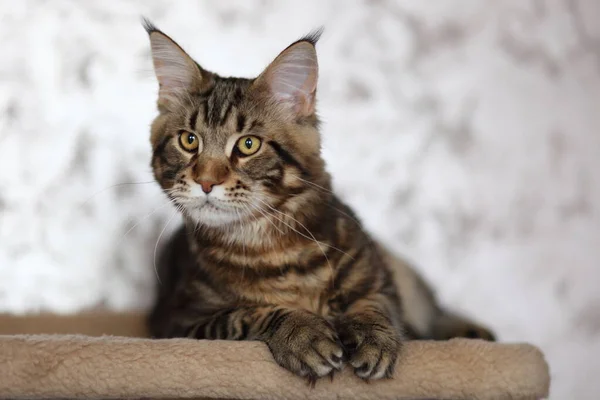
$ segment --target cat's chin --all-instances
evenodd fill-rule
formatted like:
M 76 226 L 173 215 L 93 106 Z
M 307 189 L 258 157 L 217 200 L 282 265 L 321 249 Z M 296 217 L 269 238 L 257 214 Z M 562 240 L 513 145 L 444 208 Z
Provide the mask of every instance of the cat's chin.
M 232 224 L 240 220 L 243 213 L 232 209 L 225 209 L 206 202 L 202 207 L 186 208 L 186 215 L 190 218 L 197 224 L 215 228 L 222 227 Z

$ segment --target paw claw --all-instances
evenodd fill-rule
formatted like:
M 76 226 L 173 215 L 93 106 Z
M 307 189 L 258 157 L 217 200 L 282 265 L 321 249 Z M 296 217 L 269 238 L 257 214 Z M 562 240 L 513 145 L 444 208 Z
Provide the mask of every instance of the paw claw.
M 329 375 L 330 379 L 330 382 L 333 382 L 334 380 L 334 370 L 332 370 Z
M 394 370 L 393 366 L 391 366 L 386 370 L 384 378 L 388 379 L 392 379 L 394 374 Z
M 313 389 L 315 388 L 317 379 L 318 378 L 317 376 L 309 375 L 307 378 L 307 383 L 310 388 Z
M 267 343 L 276 361 L 285 368 L 307 379 L 312 388 L 318 378 L 328 376 L 332 377 L 335 371 L 339 371 L 343 366 L 343 349 L 337 344 L 339 340 L 332 326 L 326 322 L 323 318 L 308 314 L 301 314 L 296 321 L 290 321 L 289 325 L 283 324 L 280 328 Z
M 347 324 L 342 335 L 346 348 L 354 349 L 350 354 L 350 364 L 354 369 L 355 375 L 366 381 L 375 380 L 393 376 L 393 372 L 400 345 L 400 341 L 399 336 L 393 327 L 389 324 L 389 329 L 384 331 L 373 331 L 368 323 L 359 325 L 357 324 Z M 381 321 L 379 325 L 384 325 Z

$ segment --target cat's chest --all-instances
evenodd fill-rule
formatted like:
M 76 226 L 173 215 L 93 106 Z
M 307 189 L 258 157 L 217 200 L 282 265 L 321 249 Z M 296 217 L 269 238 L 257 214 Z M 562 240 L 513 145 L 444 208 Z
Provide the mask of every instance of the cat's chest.
M 219 281 L 221 287 L 234 296 L 243 301 L 280 305 L 292 308 L 304 309 L 324 315 L 328 312 L 327 301 L 327 296 L 333 280 L 334 261 L 329 259 L 315 242 L 309 242 L 265 252 L 252 252 L 247 249 L 237 252 L 231 249 L 219 248 L 205 249 L 204 256 L 198 260 L 201 264 L 209 267 Z
M 323 268 L 306 274 L 289 273 L 281 276 L 265 279 L 250 283 L 238 284 L 236 290 L 239 296 L 247 300 L 256 302 L 280 305 L 288 307 L 308 310 L 323 315 L 328 315 L 329 309 L 327 304 L 328 296 L 328 290 L 332 277 L 331 270 Z

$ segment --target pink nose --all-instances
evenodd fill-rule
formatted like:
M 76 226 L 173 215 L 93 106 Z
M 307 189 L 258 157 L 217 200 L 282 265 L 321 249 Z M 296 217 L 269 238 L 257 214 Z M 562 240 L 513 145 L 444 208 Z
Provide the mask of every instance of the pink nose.
M 211 192 L 213 187 L 213 186 L 218 185 L 223 183 L 224 182 L 206 181 L 197 181 L 201 186 L 203 191 L 207 194 Z

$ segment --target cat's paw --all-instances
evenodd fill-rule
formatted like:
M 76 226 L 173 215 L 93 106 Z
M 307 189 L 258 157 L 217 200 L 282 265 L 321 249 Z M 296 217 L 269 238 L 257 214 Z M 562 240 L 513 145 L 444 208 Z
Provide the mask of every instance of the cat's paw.
M 299 312 L 290 313 L 266 342 L 278 364 L 300 376 L 308 379 L 313 385 L 317 378 L 332 374 L 342 369 L 344 353 L 342 345 L 332 325 L 323 318 L 307 312 Z
M 338 325 L 338 332 L 346 352 L 350 364 L 354 369 L 355 374 L 359 377 L 366 380 L 374 380 L 392 377 L 401 343 L 400 336 L 391 324 L 378 322 L 372 324 L 364 323 L 358 323 L 347 320 Z

